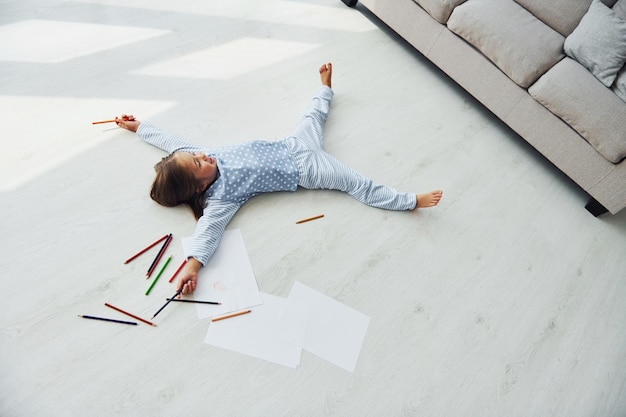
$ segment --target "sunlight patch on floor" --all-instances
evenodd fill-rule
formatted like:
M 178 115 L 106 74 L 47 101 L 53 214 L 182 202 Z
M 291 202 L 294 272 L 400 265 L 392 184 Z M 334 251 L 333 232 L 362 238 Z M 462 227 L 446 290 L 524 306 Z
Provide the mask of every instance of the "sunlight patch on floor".
M 113 119 L 121 109 L 132 109 L 145 118 L 149 118 L 174 106 L 174 102 L 131 100 L 92 99 L 76 98 L 0 96 L 1 122 L 4 130 L 3 138 L 0 142 L 0 191 L 10 191 L 69 161 L 89 149 L 117 135 L 110 129 L 119 129 L 112 123 L 92 126 L 93 121 Z
M 48 63 L 56 63 L 110 49 L 170 33 L 171 31 L 110 25 L 40 20 L 34 19 L 0 26 L 0 60 L 23 62 Z
M 271 39 L 243 38 L 197 52 L 169 60 L 137 70 L 133 74 L 156 76 L 225 80 L 253 72 L 280 62 L 311 51 L 320 45 Z

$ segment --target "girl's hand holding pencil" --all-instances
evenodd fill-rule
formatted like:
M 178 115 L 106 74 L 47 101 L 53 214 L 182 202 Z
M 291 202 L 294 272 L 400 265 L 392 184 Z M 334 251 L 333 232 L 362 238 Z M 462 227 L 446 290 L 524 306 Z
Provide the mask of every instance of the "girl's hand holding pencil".
M 122 116 L 118 118 L 118 117 L 115 118 L 115 122 L 118 126 L 133 132 L 136 132 L 141 122 L 135 119 L 136 118 L 132 115 L 128 115 L 122 114 Z
M 116 123 L 120 127 L 128 130 L 134 132 L 136 132 L 141 122 L 135 119 L 134 115 L 128 115 L 122 114 L 122 117 L 115 117 L 114 119 L 104 120 L 92 122 L 92 124 Z
M 185 295 L 191 294 L 196 288 L 197 280 L 198 276 L 198 272 L 202 266 L 200 262 L 194 258 L 189 258 L 188 262 L 185 265 L 179 276 L 177 286 L 177 290 L 182 290 L 182 294 Z

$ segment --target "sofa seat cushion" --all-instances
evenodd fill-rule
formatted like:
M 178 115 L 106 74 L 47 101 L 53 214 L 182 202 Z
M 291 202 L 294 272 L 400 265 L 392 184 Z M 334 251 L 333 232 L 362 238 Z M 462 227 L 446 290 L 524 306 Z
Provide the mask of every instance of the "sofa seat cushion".
M 505 73 L 510 79 L 523 88 L 527 88 L 551 67 L 564 57 L 563 50 L 564 37 L 538 19 L 518 4 L 511 0 L 469 0 L 454 9 L 447 23 L 449 29 L 464 39 L 480 51 Z
M 600 83 L 594 76 L 575 60 L 569 58 L 565 58 L 546 73 L 528 90 L 531 96 L 567 123 L 592 145 L 604 158 L 613 163 L 618 163 L 626 157 L 626 104 L 609 89 Z
M 613 83 L 619 70 L 623 67 L 626 60 L 626 21 L 621 18 L 599 0 L 593 0 L 587 12 L 575 30 L 566 39 L 564 43 L 564 49 L 567 55 L 575 59 L 593 73 L 605 86 L 610 87 Z
M 467 0 L 413 0 L 417 3 L 428 13 L 440 23 L 445 24 L 449 17 L 455 7 L 466 1 Z

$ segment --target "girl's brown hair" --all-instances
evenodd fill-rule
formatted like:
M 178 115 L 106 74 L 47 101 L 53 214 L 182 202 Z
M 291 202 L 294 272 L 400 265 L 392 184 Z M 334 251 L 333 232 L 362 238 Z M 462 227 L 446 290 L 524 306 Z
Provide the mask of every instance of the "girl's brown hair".
M 153 200 L 162 205 L 168 207 L 173 207 L 182 204 L 187 204 L 191 209 L 197 221 L 202 216 L 205 205 L 205 191 L 198 192 L 200 184 L 191 173 L 180 166 L 173 157 L 176 154 L 170 154 L 155 165 L 156 176 L 151 187 L 150 196 Z

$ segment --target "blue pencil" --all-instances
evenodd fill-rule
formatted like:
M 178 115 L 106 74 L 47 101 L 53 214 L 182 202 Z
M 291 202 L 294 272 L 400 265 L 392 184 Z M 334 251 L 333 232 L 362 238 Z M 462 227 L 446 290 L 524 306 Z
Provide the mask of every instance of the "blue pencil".
M 137 325 L 137 323 L 135 322 L 125 321 L 100 317 L 93 316 L 87 315 L 80 315 L 78 316 L 86 319 L 90 319 L 104 321 L 110 322 L 117 323 L 132 325 Z

